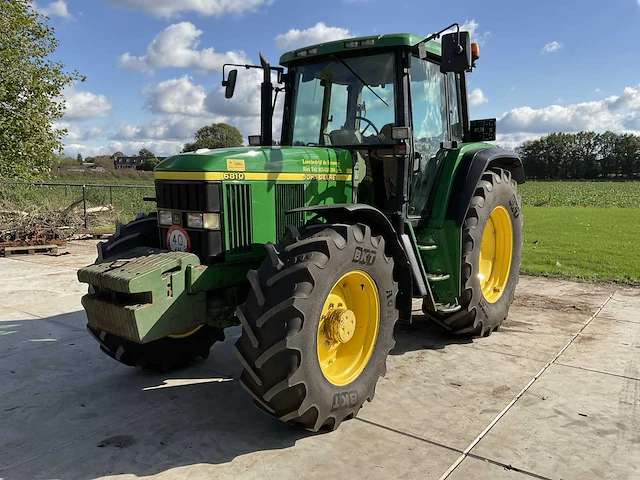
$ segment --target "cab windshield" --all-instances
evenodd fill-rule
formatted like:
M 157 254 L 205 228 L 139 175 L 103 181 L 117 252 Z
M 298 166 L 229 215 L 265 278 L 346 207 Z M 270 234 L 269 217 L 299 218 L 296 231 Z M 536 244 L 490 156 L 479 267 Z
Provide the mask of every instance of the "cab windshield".
M 394 95 L 394 53 L 384 53 L 361 57 L 343 58 L 335 57 L 330 60 L 319 63 L 297 67 L 295 71 L 295 88 L 291 120 L 293 145 L 323 145 L 342 146 L 392 143 L 390 132 L 395 122 Z

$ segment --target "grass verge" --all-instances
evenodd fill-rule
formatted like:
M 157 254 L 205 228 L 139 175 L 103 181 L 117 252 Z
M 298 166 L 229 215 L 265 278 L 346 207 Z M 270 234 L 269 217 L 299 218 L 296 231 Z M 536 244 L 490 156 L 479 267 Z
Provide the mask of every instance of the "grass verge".
M 636 250 L 640 229 L 640 208 L 533 207 L 525 205 L 523 209 L 524 219 L 524 240 L 521 272 L 530 274 L 593 281 L 610 281 L 628 284 L 640 284 L 640 256 Z

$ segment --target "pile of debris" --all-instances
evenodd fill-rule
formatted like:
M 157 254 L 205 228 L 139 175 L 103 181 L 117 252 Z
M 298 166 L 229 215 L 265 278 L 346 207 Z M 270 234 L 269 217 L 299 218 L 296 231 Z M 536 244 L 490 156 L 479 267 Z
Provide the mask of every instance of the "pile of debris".
M 61 211 L 38 212 L 30 213 L 22 211 L 8 210 L 0 210 L 0 251 L 5 247 L 48 245 L 64 245 L 69 238 L 78 233 L 83 233 L 85 223 L 82 202 L 82 197 Z M 87 214 L 92 215 L 104 213 L 110 214 L 112 210 L 112 205 L 87 209 Z

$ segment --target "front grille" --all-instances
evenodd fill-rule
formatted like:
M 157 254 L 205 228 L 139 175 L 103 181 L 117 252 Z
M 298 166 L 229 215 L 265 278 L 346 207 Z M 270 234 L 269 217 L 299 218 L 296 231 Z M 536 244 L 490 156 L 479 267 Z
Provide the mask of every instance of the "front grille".
M 252 241 L 251 220 L 252 216 L 251 199 L 251 186 L 247 184 L 230 184 L 226 186 L 226 195 L 227 209 L 225 226 L 228 232 L 229 240 L 228 251 L 232 254 L 247 253 L 251 251 L 252 245 Z
M 220 183 L 200 181 L 156 181 L 156 200 L 158 208 L 172 209 L 177 210 L 205 212 L 220 211 Z
M 282 238 L 285 234 L 287 225 L 293 225 L 300 228 L 304 223 L 305 217 L 304 212 L 295 212 L 288 215 L 285 213 L 289 210 L 305 206 L 305 200 L 304 185 L 300 184 L 276 184 L 275 191 L 276 219 L 276 235 L 278 240 Z

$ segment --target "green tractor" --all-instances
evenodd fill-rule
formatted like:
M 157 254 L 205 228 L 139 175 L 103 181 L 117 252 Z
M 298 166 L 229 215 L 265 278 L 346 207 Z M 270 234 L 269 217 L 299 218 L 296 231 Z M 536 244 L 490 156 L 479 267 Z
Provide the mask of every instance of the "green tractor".
M 260 66 L 244 65 L 240 68 L 262 68 L 260 136 L 249 137 L 249 147 L 194 151 L 167 158 L 154 169 L 157 210 L 116 228 L 116 235 L 98 246 L 98 261 L 78 271 L 79 281 L 89 284 L 89 293 L 82 298 L 90 330 L 104 352 L 125 365 L 159 369 L 177 368 L 200 356 L 206 358 L 213 343 L 224 339 L 223 328 L 240 324 L 243 330 L 235 346 L 243 371 L 239 380 L 259 408 L 281 420 L 315 431 L 335 428 L 358 413 L 365 400 L 372 400 L 378 378 L 386 373 L 386 358 L 394 345 L 394 326 L 399 319 L 411 323 L 413 299 L 422 300 L 424 314 L 453 333 L 485 337 L 497 329 L 506 317 L 514 297 L 521 259 L 522 221 L 517 185 L 525 180 L 520 157 L 494 146 L 496 120 L 469 121 L 465 78 L 479 56 L 478 47 L 454 24 L 458 31 L 425 37 L 411 34 L 378 35 L 324 43 L 285 53 L 279 61 L 284 67 L 273 67 L 261 56 Z M 276 93 L 285 92 L 281 142 L 274 146 L 271 129 Z M 232 98 L 238 72 L 224 67 L 223 78 L 227 98 Z

